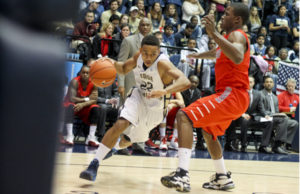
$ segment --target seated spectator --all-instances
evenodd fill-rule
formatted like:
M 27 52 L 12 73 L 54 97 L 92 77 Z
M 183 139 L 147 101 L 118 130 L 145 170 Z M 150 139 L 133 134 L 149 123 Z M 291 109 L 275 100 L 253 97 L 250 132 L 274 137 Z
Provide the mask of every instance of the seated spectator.
M 195 75 L 188 76 L 191 83 L 191 87 L 188 89 L 182 92 L 181 93 L 186 107 L 188 106 L 200 98 L 201 98 L 201 91 L 197 88 L 199 84 L 199 80 L 197 76 Z M 196 128 L 197 138 L 195 149 L 200 150 L 205 150 L 204 141 L 201 130 L 200 128 Z
M 164 150 L 168 150 L 166 132 L 166 128 L 174 129 L 173 130 L 173 135 L 170 143 L 169 148 L 172 149 L 178 150 L 178 134 L 177 127 L 176 114 L 180 108 L 184 108 L 185 107 L 183 98 L 180 92 L 178 92 L 176 93 L 171 95 L 171 98 L 168 105 L 167 106 L 167 112 L 165 117 L 161 124 L 159 125 L 160 137 L 160 144 L 159 149 Z
M 88 6 L 81 10 L 78 15 L 78 18 L 75 19 L 75 23 L 77 23 L 85 19 L 87 12 L 93 12 L 94 14 L 94 18 L 92 22 L 93 23 L 95 23 L 97 27 L 98 30 L 101 22 L 100 17 L 102 13 L 98 11 L 98 10 L 101 0 L 90 0 L 87 2 L 89 2 Z
M 257 35 L 261 34 L 265 36 L 265 44 L 266 46 L 270 46 L 271 42 L 270 44 L 271 40 L 271 36 L 269 34 L 268 36 L 267 29 L 265 26 L 261 26 L 258 30 L 259 31 L 255 34 L 252 34 L 251 37 L 251 42 L 255 42 L 257 38 Z
M 198 0 L 186 0 L 183 2 L 182 9 L 182 23 L 189 23 L 192 16 L 196 16 L 198 19 L 198 25 L 200 25 L 200 19 L 199 15 L 204 15 L 205 13 L 204 9 L 203 9 Z
M 197 17 L 196 16 L 192 16 L 190 21 L 191 23 L 191 24 L 195 25 L 194 31 L 193 32 L 191 36 L 194 38 L 196 38 L 197 43 L 197 47 L 200 48 L 201 48 L 201 44 L 202 30 L 200 25 L 198 25 L 198 21 L 199 22 Z M 185 22 L 181 27 L 180 31 L 184 30 L 186 28 L 187 24 Z
M 86 38 L 74 38 L 72 41 L 71 46 L 72 48 L 77 50 L 78 53 L 80 53 L 82 59 L 84 64 L 88 61 L 91 56 L 91 41 L 94 36 L 96 33 L 96 25 L 92 23 L 94 19 L 94 12 L 90 11 L 86 12 L 86 13 L 84 21 L 82 21 L 76 24 L 75 29 L 74 27 L 73 35 L 78 36 L 86 36 Z
M 298 63 L 299 63 L 299 40 L 295 40 L 297 41 L 294 41 L 293 48 L 292 50 L 288 51 L 288 59 L 293 62 Z
M 276 53 L 276 48 L 273 46 L 271 45 L 267 47 L 265 53 L 265 55 L 263 57 L 268 63 L 269 64 L 267 73 L 268 75 L 273 73 L 271 72 L 276 73 L 278 72 L 275 72 L 275 62 L 274 60 L 278 57 L 274 54 Z M 274 72 L 273 72 L 273 68 L 274 68 Z
M 250 32 L 253 33 L 257 33 L 259 29 L 261 26 L 261 22 L 260 18 L 258 14 L 258 10 L 256 6 L 252 6 L 254 7 L 251 7 L 250 12 L 249 19 L 251 26 Z
M 111 15 L 115 14 L 119 16 L 120 18 L 122 14 L 119 12 L 118 11 L 119 5 L 118 0 L 111 0 L 109 4 L 110 8 L 110 9 L 103 12 L 101 16 L 101 22 L 103 26 L 104 24 L 109 22 L 109 17 L 110 19 Z
M 261 34 L 260 33 L 257 37 L 256 42 L 255 44 L 251 44 L 250 49 L 251 56 L 252 55 L 257 55 L 264 56 L 265 54 L 266 48 L 267 48 L 264 44 L 265 40 L 265 36 Z
M 175 41 L 175 45 L 179 47 L 185 47 L 187 46 L 187 42 L 189 38 L 196 38 L 192 36 L 192 34 L 195 28 L 195 25 L 191 23 L 189 23 L 187 24 L 185 29 L 179 32 L 174 35 Z
M 135 34 L 137 32 L 140 21 L 140 19 L 138 17 L 138 8 L 136 6 L 132 6 L 130 9 L 129 16 L 129 23 L 131 31 L 131 34 Z
M 298 122 L 295 120 L 293 120 L 288 117 L 283 113 L 279 113 L 279 109 L 278 100 L 277 96 L 272 93 L 272 89 L 274 86 L 274 82 L 272 78 L 267 76 L 264 80 L 264 88 L 261 92 L 263 97 L 263 103 L 266 111 L 266 115 L 271 116 L 273 119 L 273 125 L 275 129 L 275 141 L 274 145 L 272 149 L 273 152 L 281 154 L 286 154 L 288 153 L 285 148 L 283 144 L 285 143 L 289 147 L 291 144 L 294 138 L 296 132 L 298 128 Z
M 95 135 L 98 121 L 99 110 L 99 106 L 96 104 L 98 95 L 97 88 L 96 86 L 92 84 L 91 80 L 89 78 L 89 72 L 90 68 L 87 66 L 83 66 L 80 71 L 79 76 L 72 79 L 69 85 L 67 94 L 64 100 L 65 114 L 65 120 L 67 132 L 67 135 L 65 139 L 66 144 L 73 145 L 73 141 L 74 137 L 73 132 L 73 123 L 74 115 L 79 117 L 84 123 L 90 126 L 89 130 L 89 134 L 86 140 L 85 144 L 88 145 L 98 147 L 99 143 L 97 140 Z
M 109 22 L 113 24 L 113 28 L 114 30 L 112 34 L 114 35 L 119 32 L 120 32 L 119 23 L 120 25 L 120 17 L 118 15 L 114 14 L 109 18 Z
M 113 24 L 111 23 L 107 23 L 103 24 L 101 29 L 100 32 L 95 37 L 93 41 L 93 53 L 95 58 L 103 57 L 107 56 L 107 55 L 109 51 L 109 46 L 111 43 L 111 41 L 109 40 L 101 40 L 104 39 L 112 39 L 113 28 Z
M 137 0 L 136 6 L 138 9 L 138 13 L 137 17 L 140 19 L 141 19 L 147 16 L 146 13 L 146 12 L 144 4 L 144 0 Z
M 165 46 L 164 42 L 163 44 L 163 39 L 162 32 L 158 31 L 157 31 L 153 33 L 159 41 L 161 46 Z M 167 56 L 169 56 L 168 52 L 166 47 L 160 47 L 160 52 L 166 55 Z
M 193 53 L 197 53 L 201 52 L 196 48 L 196 40 L 193 38 L 189 38 L 188 41 L 188 46 L 183 48 L 190 49 L 192 50 L 188 50 L 182 49 L 180 55 L 180 61 L 177 68 L 181 70 L 185 75 L 187 77 L 191 74 L 196 74 L 200 72 L 200 66 L 201 60 L 195 59 L 193 58 L 187 58 L 188 55 Z M 198 69 L 196 70 L 196 64 L 197 60 L 198 60 Z M 195 73 L 195 69 L 196 71 Z
M 162 14 L 162 10 L 161 6 L 159 2 L 155 2 L 151 7 L 151 8 L 148 14 L 147 15 L 148 19 L 151 21 L 152 25 L 152 29 L 153 31 L 162 30 L 163 26 L 165 25 L 165 21 Z
M 129 24 L 122 24 L 120 28 L 121 31 L 114 35 L 111 39 L 116 40 L 111 42 L 109 48 L 108 56 L 113 59 L 116 60 L 118 59 L 118 54 L 119 54 L 122 41 L 122 40 L 130 35 L 130 31 Z
M 167 25 L 171 25 L 174 33 L 177 33 L 179 31 L 181 22 L 179 16 L 178 18 L 178 14 L 176 10 L 176 5 L 174 4 L 169 4 L 166 6 L 166 10 L 164 15 L 165 25 L 165 26 Z
M 272 45 L 274 45 L 279 51 L 279 49 L 287 47 L 288 43 L 288 37 L 290 33 L 290 29 L 291 25 L 290 18 L 284 15 L 286 15 L 286 8 L 284 5 L 280 5 L 279 8 L 278 14 L 274 15 L 273 16 L 269 25 L 269 30 L 273 32 L 272 37 Z
M 287 80 L 286 87 L 286 91 L 283 92 L 278 95 L 279 111 L 282 112 L 286 113 L 290 117 L 295 119 L 295 112 L 297 107 L 299 103 L 299 95 L 298 95 L 294 93 L 296 87 L 297 81 L 291 78 Z
M 255 84 L 255 80 L 253 76 L 249 76 L 249 84 L 250 88 L 248 92 L 250 101 L 249 102 L 249 106 L 246 112 L 239 118 L 231 123 L 229 127 L 226 132 L 226 143 L 223 150 L 230 151 L 237 151 L 236 148 L 233 144 L 236 138 L 235 127 L 239 126 L 241 131 L 240 139 L 241 141 L 241 147 L 240 152 L 247 152 L 247 132 L 249 127 L 254 127 L 263 130 L 263 133 L 261 142 L 260 147 L 258 151 L 262 153 L 271 153 L 267 149 L 271 137 L 273 124 L 270 116 L 266 115 L 263 104 L 263 99 L 259 91 L 253 89 Z M 268 121 L 262 122 L 260 118 L 264 118 Z
M 100 138 L 104 136 L 106 130 L 105 125 L 107 121 L 112 122 L 109 124 L 113 124 L 117 119 L 118 115 L 118 107 L 119 101 L 118 88 L 116 82 L 113 83 L 113 84 L 107 87 L 103 88 L 98 87 L 98 96 L 97 103 L 100 107 L 100 111 L 98 125 L 98 133 L 100 136 Z
M 122 14 L 122 17 L 121 15 L 119 25 L 121 26 L 123 24 L 129 24 L 129 16 L 126 14 Z
M 124 2 L 122 1 L 124 0 L 118 0 L 118 12 L 122 14 L 125 14 L 127 11 L 127 7 L 126 7 Z

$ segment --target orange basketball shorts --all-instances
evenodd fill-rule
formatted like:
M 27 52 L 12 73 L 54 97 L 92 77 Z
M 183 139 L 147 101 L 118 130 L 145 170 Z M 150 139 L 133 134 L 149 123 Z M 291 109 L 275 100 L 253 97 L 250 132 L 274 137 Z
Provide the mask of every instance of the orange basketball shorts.
M 201 128 L 213 136 L 213 139 L 216 140 L 217 136 L 223 135 L 233 119 L 234 120 L 240 117 L 247 110 L 249 103 L 249 96 L 247 90 L 227 87 L 222 91 L 220 91 L 215 94 L 199 99 L 185 108 L 181 109 L 188 117 L 192 122 L 194 128 Z

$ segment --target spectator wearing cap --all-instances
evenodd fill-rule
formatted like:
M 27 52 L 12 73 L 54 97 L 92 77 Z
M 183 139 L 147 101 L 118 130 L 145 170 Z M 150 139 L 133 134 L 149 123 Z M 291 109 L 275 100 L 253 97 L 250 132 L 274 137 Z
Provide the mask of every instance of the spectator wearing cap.
M 110 17 L 114 14 L 118 15 L 120 18 L 122 14 L 119 11 L 118 13 L 119 4 L 117 0 L 111 0 L 110 3 L 110 9 L 106 11 L 103 12 L 101 18 L 102 25 L 108 22 L 109 22 Z
M 140 21 L 140 19 L 138 17 L 138 8 L 136 6 L 132 6 L 130 9 L 129 24 L 131 28 L 131 34 L 135 34 L 137 31 Z

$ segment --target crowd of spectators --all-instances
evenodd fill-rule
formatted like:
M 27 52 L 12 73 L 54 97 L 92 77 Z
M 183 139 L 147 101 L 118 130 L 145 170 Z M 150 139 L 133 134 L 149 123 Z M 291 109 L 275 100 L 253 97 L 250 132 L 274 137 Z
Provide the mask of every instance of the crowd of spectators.
M 162 46 L 168 46 L 170 47 L 160 50 L 169 55 L 172 62 L 188 76 L 194 74 L 199 77 L 200 83 L 198 87 L 203 91 L 208 90 L 213 93 L 214 87 L 214 70 L 215 60 L 197 60 L 188 59 L 184 56 L 192 52 L 203 52 L 217 47 L 216 43 L 207 35 L 204 26 L 201 22 L 201 18 L 206 15 L 214 15 L 217 30 L 222 34 L 224 33 L 220 27 L 222 15 L 225 13 L 226 8 L 230 3 L 239 2 L 245 3 L 250 8 L 250 15 L 248 24 L 243 27 L 249 38 L 250 42 L 251 55 L 256 56 L 260 56 L 267 61 L 268 66 L 267 71 L 262 73 L 271 77 L 274 82 L 273 93 L 276 89 L 278 69 L 281 61 L 292 63 L 298 65 L 299 61 L 299 32 L 300 28 L 299 17 L 300 0 L 210 0 L 206 1 L 202 0 L 152 0 L 82 0 L 80 8 L 78 11 L 78 17 L 73 19 L 72 41 L 69 47 L 71 51 L 79 53 L 84 65 L 92 58 L 95 59 L 106 56 L 114 59 L 118 59 L 122 42 L 124 38 L 138 34 L 140 21 L 145 17 L 149 19 L 151 23 L 151 33 L 155 34 L 160 40 Z M 259 86 L 255 86 L 254 89 L 263 89 L 263 83 Z M 177 56 L 179 60 L 172 60 Z M 174 48 L 181 47 L 181 49 Z

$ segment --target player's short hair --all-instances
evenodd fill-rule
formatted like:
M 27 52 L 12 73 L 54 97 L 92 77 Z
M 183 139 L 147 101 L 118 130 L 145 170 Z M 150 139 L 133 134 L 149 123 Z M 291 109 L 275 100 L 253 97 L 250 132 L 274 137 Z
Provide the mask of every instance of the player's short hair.
M 248 6 L 243 3 L 231 3 L 230 6 L 231 7 L 233 8 L 233 14 L 236 16 L 240 16 L 242 18 L 243 24 L 244 25 L 248 23 L 249 17 L 249 10 Z
M 158 39 L 155 35 L 148 35 L 144 37 L 142 41 L 141 46 L 146 45 L 148 45 L 160 47 L 160 43 Z

